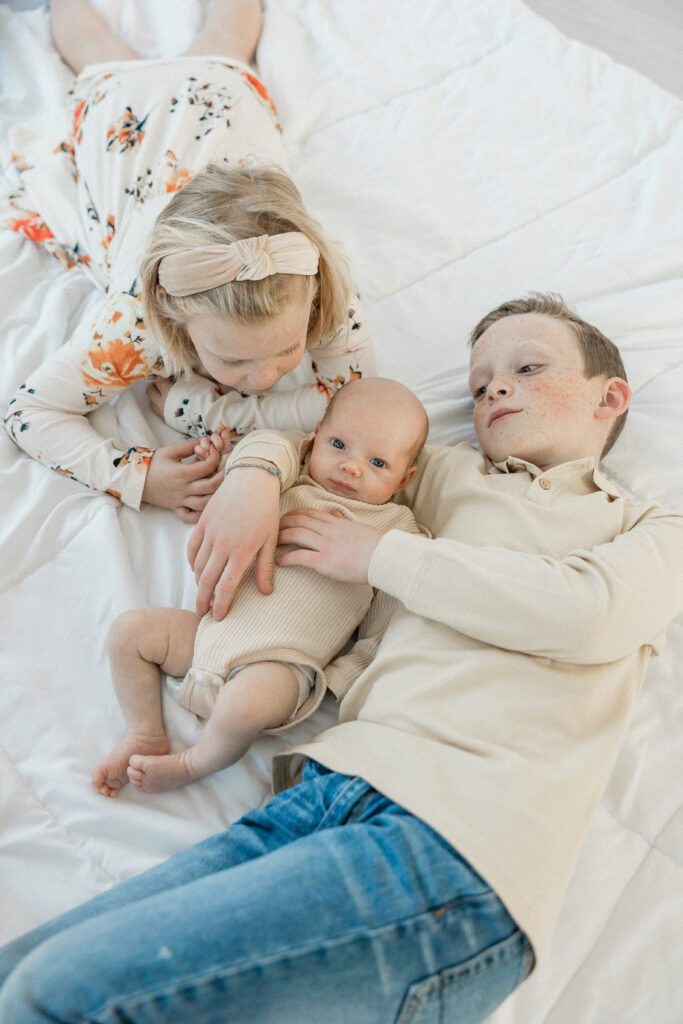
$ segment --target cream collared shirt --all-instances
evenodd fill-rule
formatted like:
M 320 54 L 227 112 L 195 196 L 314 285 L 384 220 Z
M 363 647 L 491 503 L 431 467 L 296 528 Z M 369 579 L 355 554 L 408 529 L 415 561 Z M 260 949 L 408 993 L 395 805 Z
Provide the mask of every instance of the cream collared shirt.
M 543 472 L 517 458 L 495 466 L 470 444 L 425 450 L 403 498 L 435 539 L 391 531 L 381 539 L 370 564 L 369 582 L 401 601 L 371 665 L 358 678 L 341 704 L 339 724 L 300 748 L 279 755 L 273 764 L 276 789 L 295 783 L 304 757 L 314 758 L 335 771 L 360 776 L 442 834 L 494 888 L 540 955 L 547 941 L 582 842 L 609 777 L 651 654 L 659 652 L 667 625 L 683 604 L 683 516 L 623 496 L 596 468 L 592 459 L 578 460 Z M 269 458 L 287 475 L 297 459 L 292 446 L 265 432 L 249 436 L 240 454 Z

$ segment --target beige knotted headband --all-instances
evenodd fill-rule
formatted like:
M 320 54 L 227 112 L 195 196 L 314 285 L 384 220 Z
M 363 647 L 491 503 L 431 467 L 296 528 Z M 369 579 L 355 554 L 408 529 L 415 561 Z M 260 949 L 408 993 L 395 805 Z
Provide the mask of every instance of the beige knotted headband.
M 209 290 L 231 281 L 258 280 L 277 273 L 311 276 L 317 272 L 319 257 L 318 248 L 302 232 L 288 232 L 275 235 L 264 235 L 238 240 L 232 243 L 189 250 L 164 257 L 159 263 L 158 278 L 160 284 L 169 295 L 182 297 Z

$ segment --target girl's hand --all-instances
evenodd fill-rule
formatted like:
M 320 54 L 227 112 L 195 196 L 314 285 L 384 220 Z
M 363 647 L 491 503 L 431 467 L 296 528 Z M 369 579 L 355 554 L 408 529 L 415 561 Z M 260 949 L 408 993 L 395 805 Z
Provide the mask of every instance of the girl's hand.
M 279 483 L 277 477 L 259 468 L 239 468 L 227 477 L 206 506 L 188 543 L 188 559 L 198 585 L 196 604 L 198 613 L 205 614 L 213 602 L 213 616 L 218 620 L 222 619 L 228 610 L 239 582 L 255 557 L 255 578 L 260 590 L 266 594 L 271 592 L 274 558 L 279 522 Z
M 164 408 L 167 396 L 174 382 L 166 379 L 162 379 L 149 383 L 145 389 L 152 411 L 163 420 L 164 418 Z
M 156 506 L 170 509 L 184 522 L 190 524 L 196 523 L 209 500 L 223 481 L 223 472 L 217 470 L 221 455 L 214 447 L 205 459 L 186 463 L 182 461 L 194 454 L 196 439 L 191 438 L 172 445 L 161 447 L 154 452 L 148 468 L 142 500 Z
M 281 518 L 278 543 L 283 545 L 294 544 L 296 548 L 279 556 L 276 563 L 281 566 L 300 565 L 312 568 L 321 574 L 342 581 L 367 584 L 369 566 L 373 554 L 382 536 L 381 532 L 372 527 L 348 518 L 340 512 L 332 513 L 315 509 L 307 509 L 289 513 Z

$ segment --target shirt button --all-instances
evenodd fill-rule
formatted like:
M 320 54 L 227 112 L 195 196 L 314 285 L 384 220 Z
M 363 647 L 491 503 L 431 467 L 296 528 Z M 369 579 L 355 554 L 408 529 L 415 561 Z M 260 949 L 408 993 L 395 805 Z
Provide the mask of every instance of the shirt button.
M 540 487 L 545 490 L 550 490 L 551 484 L 549 480 L 545 478 L 540 478 L 539 483 Z

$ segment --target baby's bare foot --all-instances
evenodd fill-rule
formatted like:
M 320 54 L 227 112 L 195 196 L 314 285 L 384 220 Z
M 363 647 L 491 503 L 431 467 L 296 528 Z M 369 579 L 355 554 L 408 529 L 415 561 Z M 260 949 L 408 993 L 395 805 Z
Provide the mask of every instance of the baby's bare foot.
M 127 769 L 132 755 L 140 754 L 161 755 L 167 754 L 170 749 L 170 745 L 165 735 L 153 736 L 146 736 L 139 734 L 127 734 L 124 738 L 94 770 L 91 780 L 93 786 L 102 794 L 108 797 L 116 797 L 120 789 L 128 782 Z
M 190 750 L 185 750 L 178 754 L 162 756 L 147 756 L 136 754 L 131 757 L 128 767 L 128 781 L 137 789 L 145 793 L 154 794 L 165 792 L 185 785 L 196 780 L 197 776 L 191 773 L 191 765 Z

